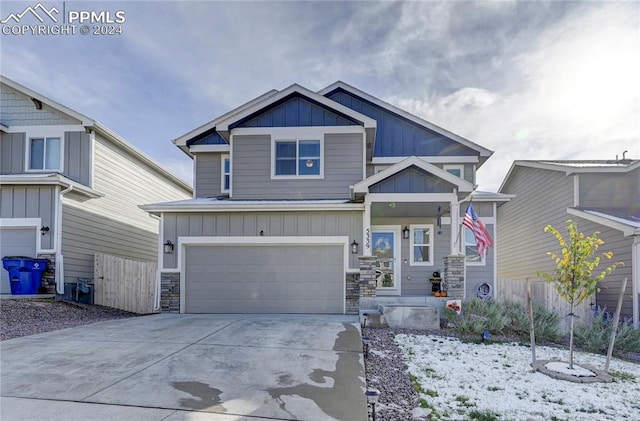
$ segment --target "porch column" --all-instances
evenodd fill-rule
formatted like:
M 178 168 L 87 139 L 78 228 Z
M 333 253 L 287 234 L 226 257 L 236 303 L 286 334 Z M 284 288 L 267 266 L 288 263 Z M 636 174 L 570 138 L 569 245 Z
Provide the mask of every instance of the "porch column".
M 456 255 L 460 253 L 460 242 L 462 241 L 460 237 L 460 207 L 459 202 L 455 201 L 450 202 L 451 213 L 451 255 Z
M 368 196 L 366 196 L 364 206 L 365 204 L 363 219 L 363 240 L 362 238 L 363 246 L 363 256 L 372 256 L 371 239 L 371 202 Z

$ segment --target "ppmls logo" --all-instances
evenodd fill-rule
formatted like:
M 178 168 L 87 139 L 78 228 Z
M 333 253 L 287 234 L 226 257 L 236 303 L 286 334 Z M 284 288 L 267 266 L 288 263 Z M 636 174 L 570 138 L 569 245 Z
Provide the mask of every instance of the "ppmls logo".
M 116 11 L 106 10 L 67 10 L 66 2 L 49 7 L 44 6 L 40 1 L 35 6 L 30 5 L 20 12 L 12 12 L 0 21 L 2 25 L 2 35 L 74 35 L 78 33 L 82 35 L 121 35 L 123 31 L 122 25 L 126 20 L 125 12 L 121 10 Z

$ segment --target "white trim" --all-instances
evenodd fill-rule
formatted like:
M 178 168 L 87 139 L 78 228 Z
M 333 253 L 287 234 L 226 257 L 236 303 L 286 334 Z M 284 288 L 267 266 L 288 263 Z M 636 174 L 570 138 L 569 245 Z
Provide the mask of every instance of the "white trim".
M 498 257 L 497 246 L 498 242 L 497 237 L 497 204 L 493 202 L 493 213 L 495 220 L 493 224 L 493 253 L 494 251 L 493 258 L 493 296 L 496 297 L 497 295 L 497 267 Z
M 372 232 L 371 229 L 371 203 L 366 201 L 364 205 L 363 224 L 363 231 L 362 229 L 363 237 L 362 239 L 363 243 L 363 256 L 372 256 L 371 237 Z
M 79 125 L 14 125 L 10 126 L 7 126 L 6 130 L 2 130 L 8 133 L 34 133 L 38 136 L 48 135 L 50 137 L 51 131 L 62 132 L 62 133 L 69 132 L 85 132 L 85 126 Z
M 368 193 L 371 186 L 412 166 L 415 166 L 440 178 L 454 185 L 461 192 L 474 192 L 474 185 L 465 180 L 453 175 L 442 169 L 417 157 L 413 156 L 403 160 L 380 172 L 357 183 L 353 187 L 353 193 Z M 410 193 L 410 195 L 419 195 L 415 193 Z
M 342 292 L 343 314 L 346 314 L 346 272 L 349 267 L 349 258 L 350 252 L 349 237 L 345 236 L 338 236 L 328 237 L 324 236 L 310 237 L 293 236 L 271 237 L 236 236 L 224 237 L 205 237 L 197 236 L 195 237 L 183 236 L 178 238 L 177 252 L 178 254 L 177 258 L 178 266 L 177 270 L 180 274 L 180 313 L 184 313 L 186 308 L 186 276 L 185 272 L 186 264 L 186 247 L 191 246 L 217 246 L 228 247 L 252 245 L 255 246 L 277 246 L 306 245 L 310 246 L 317 245 L 337 245 L 343 247 L 343 277 Z
M 461 246 L 458 241 L 460 234 L 461 225 L 460 214 L 460 203 L 456 200 L 450 200 L 450 226 L 451 224 L 450 235 L 451 235 L 450 242 L 451 247 L 450 252 L 451 256 L 452 255 L 460 254 Z
M 626 224 L 603 216 L 595 215 L 588 211 L 579 209 L 567 208 L 567 213 L 599 224 L 605 226 L 615 229 L 622 232 L 625 237 L 633 235 L 640 235 L 640 227 L 635 227 L 635 226 Z
M 326 107 L 334 110 L 338 113 L 343 114 L 361 123 L 366 128 L 376 128 L 376 120 L 366 116 L 323 96 L 317 94 L 297 84 L 293 84 L 285 89 L 234 114 L 216 121 L 216 127 L 218 131 L 223 132 L 228 131 L 230 125 L 249 116 L 294 93 L 297 93 L 325 106 Z
M 410 258 L 409 262 L 410 266 L 434 266 L 434 235 L 435 233 L 433 224 L 409 224 L 410 233 L 410 237 L 409 252 Z M 419 262 L 414 260 L 414 248 L 416 245 L 414 242 L 415 239 L 414 234 L 414 229 L 425 229 L 425 228 L 429 230 L 429 234 L 430 242 L 427 244 L 417 244 L 420 245 L 427 245 L 429 248 L 429 252 L 428 261 L 421 261 Z
M 229 135 L 229 148 L 230 169 L 232 172 L 233 168 L 234 151 L 233 149 L 234 139 L 232 134 L 230 137 Z M 231 198 L 233 197 L 233 178 L 231 175 L 230 180 L 230 184 L 228 194 L 230 199 Z
M 579 206 L 579 176 L 580 175 L 576 174 L 572 177 L 574 178 L 573 183 L 574 194 L 573 195 L 573 206 L 575 207 Z
M 317 138 L 311 135 L 296 137 L 289 136 L 281 138 L 275 138 L 273 134 L 271 137 L 271 155 L 270 160 L 271 164 L 270 177 L 271 180 L 295 180 L 318 179 L 324 179 L 324 136 Z M 315 175 L 298 175 L 299 155 L 299 145 L 301 141 L 318 141 L 320 150 L 319 165 L 319 174 Z M 276 175 L 276 142 L 296 142 L 296 156 L 295 160 L 296 170 L 296 175 Z
M 229 153 L 220 155 L 221 167 L 221 182 L 220 189 L 221 193 L 229 193 L 231 186 L 231 159 Z M 225 169 L 225 160 L 229 160 L 229 187 L 227 190 L 225 187 L 225 178 L 226 174 Z
M 363 154 L 362 159 L 362 164 L 363 168 L 362 179 L 366 179 L 367 165 L 367 152 L 366 143 L 367 145 L 366 138 L 366 133 L 363 132 L 362 137 Z
M 342 89 L 371 102 L 380 107 L 407 119 L 415 123 L 445 136 L 466 146 L 479 152 L 481 156 L 490 157 L 493 152 L 460 136 L 429 122 L 377 98 L 341 81 L 337 81 L 331 85 L 317 92 L 319 95 L 324 95 L 338 88 Z
M 24 169 L 25 173 L 39 173 L 64 172 L 65 168 L 64 154 L 65 150 L 65 137 L 66 131 L 59 129 L 63 126 L 32 126 L 29 130 L 25 132 L 25 154 Z M 59 155 L 60 153 L 59 166 L 56 168 L 45 168 L 46 158 L 46 147 L 47 139 L 53 139 L 58 137 L 60 144 Z M 31 139 L 43 138 L 44 140 L 43 158 L 44 160 L 42 169 L 33 169 L 30 167 L 31 163 Z
M 372 242 L 373 244 L 373 233 L 378 232 L 392 232 L 394 236 L 394 287 L 382 287 L 376 288 L 377 295 L 401 295 L 402 276 L 401 275 L 402 260 L 401 255 L 401 242 L 402 240 L 401 225 L 373 225 L 371 228 L 371 234 Z M 371 243 L 372 255 L 374 246 Z
M 455 193 L 368 193 L 365 197 L 365 202 L 371 203 L 378 202 L 450 202 L 455 201 L 457 204 L 458 198 Z
M 230 149 L 230 144 L 205 144 L 203 145 L 193 145 L 188 148 L 192 153 L 209 152 L 224 152 L 228 153 Z
M 161 273 L 164 269 L 164 255 L 163 251 L 164 237 L 164 226 L 165 222 L 164 213 L 162 213 L 158 216 L 160 217 L 159 226 L 159 231 L 157 245 L 157 258 L 158 266 L 156 276 L 156 294 L 154 302 L 154 310 L 159 310 L 161 306 Z
M 478 156 L 418 156 L 416 157 L 430 163 L 450 163 L 454 164 L 463 163 L 478 163 L 479 161 Z M 409 157 L 410 156 L 402 156 L 386 157 L 372 157 L 372 164 L 395 164 Z
M 231 132 L 232 135 L 269 135 L 277 137 L 296 138 L 302 138 L 309 139 L 321 137 L 330 134 L 358 134 L 365 133 L 364 129 L 360 126 L 303 126 L 299 127 L 255 127 L 241 128 L 243 127 L 234 128 Z
M 632 292 L 633 314 L 633 323 L 635 328 L 640 328 L 640 253 L 640 236 L 636 235 L 632 246 Z
M 313 211 L 317 210 L 328 211 L 332 210 L 339 211 L 362 211 L 365 205 L 361 203 L 321 203 L 317 202 L 307 203 L 297 203 L 289 201 L 282 203 L 253 203 L 249 204 L 235 203 L 241 201 L 225 201 L 224 204 L 209 203 L 197 204 L 187 204 L 179 206 L 175 206 L 163 204 L 149 205 L 141 205 L 138 207 L 147 212 L 155 213 L 164 212 L 178 213 L 189 212 L 199 212 L 203 211 L 212 212 L 265 212 L 288 211 Z
M 0 184 L 5 185 L 55 185 L 67 187 L 73 186 L 75 192 L 82 194 L 90 198 L 94 198 L 103 197 L 104 195 L 82 184 L 76 182 L 58 173 L 31 173 L 27 174 L 0 175 Z
M 460 178 L 464 180 L 465 179 L 464 175 L 464 165 L 462 164 L 447 164 L 443 165 L 443 170 L 452 173 L 448 170 L 459 170 L 460 174 L 459 178 Z
M 42 249 L 42 245 L 41 242 L 42 236 L 39 230 L 42 226 L 42 218 L 0 218 L 0 230 L 6 228 L 13 229 L 17 229 L 21 228 L 25 229 L 32 228 L 35 230 L 36 236 L 35 252 L 38 254 L 45 253 L 55 253 L 55 249 Z M 55 248 L 55 241 L 54 246 Z
M 90 156 L 89 160 L 90 170 L 90 174 L 89 187 L 93 189 L 94 185 L 95 177 L 95 141 L 96 143 L 95 135 L 95 131 L 92 130 L 89 136 Z

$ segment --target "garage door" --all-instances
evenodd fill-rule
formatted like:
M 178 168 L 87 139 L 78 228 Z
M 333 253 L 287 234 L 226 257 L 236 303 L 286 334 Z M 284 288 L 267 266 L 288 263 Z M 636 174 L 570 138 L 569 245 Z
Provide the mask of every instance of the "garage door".
M 19 256 L 36 257 L 36 228 L 2 228 L 0 231 L 0 257 L 9 256 Z M 1 266 L 0 287 L 0 293 L 5 294 L 10 294 L 10 284 L 8 272 Z
M 333 245 L 271 245 L 265 246 L 191 246 L 186 248 L 185 263 L 185 312 L 190 313 L 344 313 L 344 256 L 343 246 Z

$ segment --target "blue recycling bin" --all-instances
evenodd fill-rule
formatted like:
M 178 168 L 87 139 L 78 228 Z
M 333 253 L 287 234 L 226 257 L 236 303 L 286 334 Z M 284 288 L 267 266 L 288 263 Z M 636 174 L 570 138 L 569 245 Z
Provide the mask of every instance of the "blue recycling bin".
M 42 276 L 47 267 L 48 260 L 19 256 L 2 257 L 3 266 L 9 273 L 10 286 L 11 290 L 11 294 L 16 295 L 37 294 L 42 281 Z

